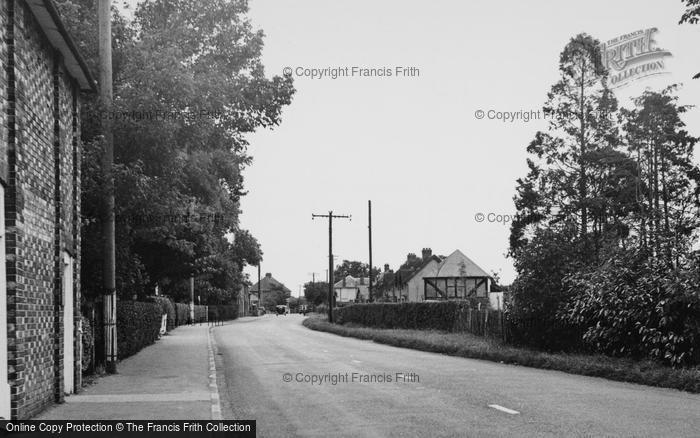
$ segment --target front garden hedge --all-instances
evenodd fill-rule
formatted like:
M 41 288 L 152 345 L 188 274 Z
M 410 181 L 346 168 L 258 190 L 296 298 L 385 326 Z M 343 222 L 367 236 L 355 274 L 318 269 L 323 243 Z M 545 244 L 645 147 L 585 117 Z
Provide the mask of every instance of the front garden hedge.
M 338 324 L 353 323 L 369 327 L 388 328 L 418 329 L 422 330 L 431 329 L 445 331 L 453 331 L 457 314 L 464 304 L 454 301 L 446 301 L 443 302 L 380 303 L 355 304 L 334 309 L 334 319 Z
M 123 359 L 136 353 L 145 347 L 153 343 L 158 339 L 161 326 L 163 310 L 160 303 L 152 302 L 119 301 L 117 307 L 117 332 L 118 358 Z

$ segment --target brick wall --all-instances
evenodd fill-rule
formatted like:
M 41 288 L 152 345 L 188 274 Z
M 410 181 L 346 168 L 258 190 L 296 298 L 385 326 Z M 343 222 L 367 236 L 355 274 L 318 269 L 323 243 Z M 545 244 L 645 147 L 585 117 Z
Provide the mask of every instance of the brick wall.
M 0 0 L 0 59 L 2 62 L 0 65 L 0 182 L 6 184 L 8 179 L 7 144 L 8 135 L 7 116 L 8 107 L 7 106 L 7 93 L 8 89 L 7 68 L 6 60 L 8 59 L 8 46 L 6 42 L 7 34 L 7 0 Z
M 12 418 L 29 418 L 52 403 L 63 399 L 63 360 L 73 360 L 79 381 L 80 360 L 78 335 L 74 341 L 76 357 L 63 359 L 63 292 L 62 288 L 63 250 L 75 256 L 75 267 L 79 266 L 79 229 L 77 224 L 79 191 L 79 155 L 76 86 L 63 67 L 61 57 L 52 47 L 25 3 L 19 0 L 4 0 L 3 5 L 8 45 L 14 47 L 14 70 L 7 68 L 5 89 L 9 106 L 14 102 L 14 124 L 11 110 L 3 121 L 6 127 L 8 172 L 6 195 L 7 262 L 9 374 L 12 390 Z M 79 321 L 79 272 L 73 272 L 75 321 Z M 2 60 L 4 65 L 12 65 L 12 47 Z M 67 328 L 77 334 L 77 327 Z M 13 18 L 14 28 L 8 24 Z

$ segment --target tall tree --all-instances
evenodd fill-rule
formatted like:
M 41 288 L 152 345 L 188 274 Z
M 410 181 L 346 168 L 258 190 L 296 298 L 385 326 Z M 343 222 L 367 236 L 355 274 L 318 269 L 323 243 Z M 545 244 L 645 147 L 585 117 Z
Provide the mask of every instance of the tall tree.
M 620 150 L 620 137 L 616 122 L 618 115 L 617 101 L 607 85 L 607 73 L 599 63 L 598 41 L 582 33 L 572 39 L 562 51 L 559 62 L 560 78 L 552 87 L 543 110 L 550 120 L 547 132 L 538 132 L 527 148 L 531 156 L 528 160 L 529 174 L 519 181 L 515 201 L 518 212 L 511 231 L 511 252 L 514 256 L 518 248 L 525 244 L 527 237 L 538 226 L 555 227 L 576 225 L 578 232 L 578 238 L 590 244 L 591 234 L 595 241 L 603 233 L 616 227 L 619 206 L 609 203 L 609 192 L 615 192 L 623 198 L 627 183 L 629 179 L 630 162 Z
M 198 275 L 216 297 L 235 293 L 243 280 L 241 263 L 250 263 L 256 258 L 247 245 L 230 244 L 227 237 L 233 233 L 250 243 L 249 235 L 238 231 L 239 201 L 244 194 L 242 172 L 252 161 L 247 152 L 247 134 L 262 128 L 272 128 L 280 123 L 282 108 L 290 103 L 294 91 L 290 77 L 266 77 L 260 58 L 263 45 L 263 32 L 254 29 L 247 16 L 248 6 L 246 0 L 146 0 L 138 4 L 131 23 L 113 9 L 115 112 L 104 113 L 90 99 L 82 111 L 85 152 L 83 159 L 83 269 L 87 297 L 101 283 L 101 274 L 96 267 L 102 258 L 93 242 L 98 240 L 99 220 L 97 205 L 103 185 L 97 170 L 98 156 L 92 144 L 98 141 L 100 117 L 113 117 L 115 137 L 115 167 L 117 214 L 117 287 L 129 297 L 135 292 L 146 293 L 157 283 L 165 293 L 183 290 L 190 275 Z M 68 25 L 91 62 L 96 53 L 96 27 L 94 21 L 95 0 L 62 0 L 59 5 Z
M 358 261 L 343 260 L 342 264 L 335 267 L 334 274 L 334 278 L 338 281 L 349 275 L 355 278 L 369 278 L 369 264 Z M 372 272 L 375 277 L 380 273 L 379 269 L 375 267 Z
M 698 196 L 700 195 L 700 171 L 693 161 L 693 151 L 698 139 L 689 134 L 680 116 L 691 107 L 678 104 L 678 98 L 675 94 L 678 87 L 674 85 L 659 92 L 647 91 L 634 100 L 636 108 L 625 112 L 627 138 L 629 153 L 636 158 L 639 174 L 636 183 L 638 214 L 629 221 L 639 238 L 639 246 L 649 248 L 653 256 L 663 256 L 668 263 L 677 262 L 680 255 L 687 252 L 691 235 L 699 226 Z
M 328 282 L 308 282 L 304 284 L 304 295 L 308 303 L 316 306 L 328 302 Z

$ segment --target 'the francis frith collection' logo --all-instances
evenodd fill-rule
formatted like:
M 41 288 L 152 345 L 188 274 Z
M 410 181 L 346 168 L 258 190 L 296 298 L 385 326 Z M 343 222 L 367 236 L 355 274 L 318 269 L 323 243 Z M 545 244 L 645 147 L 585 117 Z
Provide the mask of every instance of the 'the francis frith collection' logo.
M 608 68 L 611 88 L 616 88 L 626 85 L 632 81 L 657 74 L 666 73 L 664 61 L 664 57 L 672 55 L 669 51 L 657 47 L 654 38 L 657 28 L 650 28 L 623 35 L 600 44 L 600 54 L 603 67 Z

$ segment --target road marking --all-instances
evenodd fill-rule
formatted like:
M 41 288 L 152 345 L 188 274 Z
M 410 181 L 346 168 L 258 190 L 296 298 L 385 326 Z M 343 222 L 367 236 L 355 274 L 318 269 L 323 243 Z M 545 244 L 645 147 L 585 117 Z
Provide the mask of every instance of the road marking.
M 221 406 L 216 378 L 216 373 L 215 356 L 217 352 L 217 347 L 212 335 L 213 327 L 209 326 L 207 332 L 209 367 L 209 382 L 211 406 L 211 412 L 212 420 L 222 420 L 222 415 Z
M 496 404 L 490 404 L 488 406 L 494 409 L 507 413 L 512 415 L 519 414 L 519 412 Z

